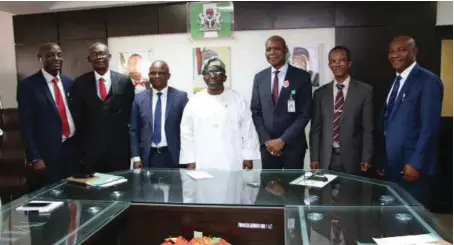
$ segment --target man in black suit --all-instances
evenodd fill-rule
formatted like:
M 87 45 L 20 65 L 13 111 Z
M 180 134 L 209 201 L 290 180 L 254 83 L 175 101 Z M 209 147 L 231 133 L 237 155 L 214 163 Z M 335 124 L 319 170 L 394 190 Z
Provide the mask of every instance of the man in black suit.
M 134 97 L 134 87 L 128 76 L 109 70 L 109 64 L 111 55 L 107 46 L 101 43 L 94 43 L 88 49 L 89 53 L 88 60 L 93 67 L 94 71 L 84 74 L 75 79 L 75 83 L 71 95 L 72 103 L 77 131 L 77 136 L 81 157 L 86 166 L 86 171 L 102 172 L 106 172 L 129 169 L 130 163 L 129 124 L 131 113 L 132 104 Z
M 39 49 L 38 58 L 42 65 L 42 69 L 18 83 L 17 92 L 17 97 L 21 137 L 26 153 L 26 159 L 33 173 L 29 179 L 31 188 L 34 189 L 54 182 L 67 177 L 73 174 L 77 165 L 76 158 L 76 145 L 73 137 L 75 130 L 74 122 L 68 104 L 68 100 L 67 96 L 73 84 L 72 80 L 60 73 L 63 62 L 63 53 L 60 47 L 55 43 L 45 43 Z
M 261 146 L 262 166 L 263 169 L 302 169 L 307 145 L 305 134 L 305 128 L 310 119 L 311 113 L 312 88 L 309 73 L 301 69 L 296 68 L 286 63 L 285 57 L 288 52 L 285 40 L 279 36 L 271 36 L 266 43 L 266 57 L 271 66 L 267 68 L 255 75 L 252 95 L 251 106 L 252 115 Z

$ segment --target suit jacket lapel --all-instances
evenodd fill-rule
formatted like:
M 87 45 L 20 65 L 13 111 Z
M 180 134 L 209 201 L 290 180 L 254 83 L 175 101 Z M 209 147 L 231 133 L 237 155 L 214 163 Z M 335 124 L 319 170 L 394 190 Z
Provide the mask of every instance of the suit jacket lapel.
M 330 117 L 328 121 L 330 124 L 331 125 L 330 128 L 333 128 L 334 112 L 334 105 L 333 90 L 334 82 L 330 82 L 328 85 L 325 93 L 324 96 L 326 96 L 326 103 L 327 103 L 326 107 L 323 107 L 328 111 L 327 115 L 330 115 Z
M 290 97 L 290 91 L 292 87 L 292 85 L 290 79 L 292 74 L 292 69 L 290 65 L 288 65 L 288 67 L 284 81 L 289 81 L 289 85 L 286 89 L 283 85 L 281 88 L 279 95 L 278 102 L 275 106 L 275 108 L 278 108 L 279 105 L 283 103 L 285 104 L 285 107 L 287 107 L 286 102 Z
M 260 94 L 263 94 L 266 101 L 266 105 L 263 105 L 263 107 L 272 108 L 275 106 L 273 101 L 272 92 L 271 77 L 271 68 L 267 69 L 262 78 L 264 82 L 261 82 L 261 88 L 260 86 L 261 92 Z
M 403 98 L 405 98 L 406 94 L 411 86 L 411 83 L 417 74 L 420 66 L 416 65 L 415 66 L 406 79 L 404 84 L 396 99 L 394 107 L 389 118 L 390 119 L 392 119 L 399 107 L 401 103 Z
M 110 70 L 111 74 L 111 89 L 110 89 L 106 99 L 106 102 L 111 99 L 114 95 L 118 93 L 119 85 L 119 78 L 117 74 L 111 71 Z
M 165 119 L 166 121 L 170 113 L 174 98 L 173 93 L 174 92 L 172 88 L 169 87 L 168 90 L 167 95 L 166 108 L 165 115 Z
M 69 82 L 66 78 L 61 75 L 60 78 L 61 76 L 62 83 L 64 90 L 64 91 L 67 101 L 69 101 L 69 94 L 71 83 L 72 82 Z
M 150 121 L 149 119 L 150 128 L 153 130 L 153 123 L 154 119 L 153 114 L 153 94 L 151 89 L 147 91 L 148 95 L 147 97 L 146 95 L 145 107 L 146 110 L 149 114 Z
M 53 98 L 51 93 L 47 82 L 44 77 L 43 73 L 40 71 L 39 70 L 40 77 L 39 75 L 40 80 L 41 86 L 40 86 L 46 97 L 48 101 L 52 107 L 55 111 L 57 115 L 59 115 L 57 106 L 55 101 Z
M 351 78 L 347 93 L 350 96 L 345 97 L 345 94 L 344 96 L 345 100 L 343 109 L 342 110 L 340 122 L 342 123 L 343 119 L 347 113 L 348 114 L 351 110 L 351 109 L 353 102 L 353 96 L 355 96 L 356 92 L 356 82 L 352 79 Z

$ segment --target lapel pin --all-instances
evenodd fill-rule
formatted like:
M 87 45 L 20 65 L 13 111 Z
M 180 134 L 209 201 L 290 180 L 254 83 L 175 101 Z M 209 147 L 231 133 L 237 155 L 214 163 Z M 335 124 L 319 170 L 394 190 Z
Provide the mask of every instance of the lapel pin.
M 283 86 L 284 88 L 288 88 L 289 86 L 289 82 L 287 79 L 285 82 L 284 80 Z
M 402 97 L 402 103 L 404 101 L 406 94 L 404 93 Z

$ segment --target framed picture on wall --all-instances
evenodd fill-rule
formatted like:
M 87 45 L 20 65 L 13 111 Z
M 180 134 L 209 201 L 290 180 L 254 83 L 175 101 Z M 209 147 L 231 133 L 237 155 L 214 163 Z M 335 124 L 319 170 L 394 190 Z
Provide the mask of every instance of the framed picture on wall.
M 289 53 L 288 60 L 291 65 L 309 72 L 311 77 L 312 87 L 320 87 L 320 70 L 321 72 L 320 63 L 321 58 L 320 56 L 321 48 L 321 44 L 297 44 L 289 47 Z
M 136 93 L 143 91 L 149 87 L 149 77 L 148 79 L 149 68 L 151 64 L 151 50 L 140 50 L 136 51 L 119 52 L 118 69 L 117 71 L 130 77 L 135 87 Z
M 205 61 L 212 57 L 218 57 L 225 65 L 227 79 L 224 84 L 225 87 L 230 87 L 230 73 L 229 75 L 230 67 L 230 47 L 197 47 L 193 49 L 193 89 L 194 93 L 195 93 L 207 87 L 203 78 L 202 71 Z
M 228 38 L 232 37 L 233 21 L 233 2 L 192 2 L 188 4 L 188 31 L 192 40 L 198 40 L 218 38 Z

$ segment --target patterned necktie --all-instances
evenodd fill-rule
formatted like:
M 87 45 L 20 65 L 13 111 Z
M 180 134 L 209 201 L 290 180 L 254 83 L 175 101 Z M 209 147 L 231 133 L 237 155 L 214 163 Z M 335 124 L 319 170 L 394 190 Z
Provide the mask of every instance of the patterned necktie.
M 107 96 L 107 91 L 104 78 L 101 77 L 99 80 L 99 88 L 101 101 L 103 101 L 104 102 Z
M 275 74 L 273 84 L 273 98 L 275 105 L 277 104 L 279 96 L 279 82 L 278 75 L 279 71 L 278 70 L 274 72 Z
M 59 79 L 55 77 L 55 78 L 52 79 L 55 97 L 56 102 L 60 119 L 61 119 L 62 125 L 62 133 L 64 137 L 68 137 L 70 134 L 70 129 L 68 119 L 66 112 L 66 109 L 64 101 L 63 96 L 58 86 Z
M 333 142 L 339 146 L 340 138 L 340 121 L 342 112 L 344 105 L 344 98 L 343 91 L 344 85 L 342 84 L 337 84 L 336 86 L 338 90 L 336 97 L 334 110 L 333 129 Z
M 161 120 L 162 116 L 161 99 L 162 92 L 158 92 L 157 95 L 158 96 L 156 105 L 155 110 L 154 121 L 154 125 L 153 129 L 154 129 L 153 139 L 153 143 L 157 145 L 158 144 L 161 142 Z
M 385 118 L 388 118 L 391 113 L 392 113 L 396 98 L 398 94 L 398 91 L 400 86 L 400 82 L 402 78 L 400 75 L 398 75 L 395 80 L 393 87 L 393 88 L 389 97 L 388 104 L 387 102 L 385 113 Z

